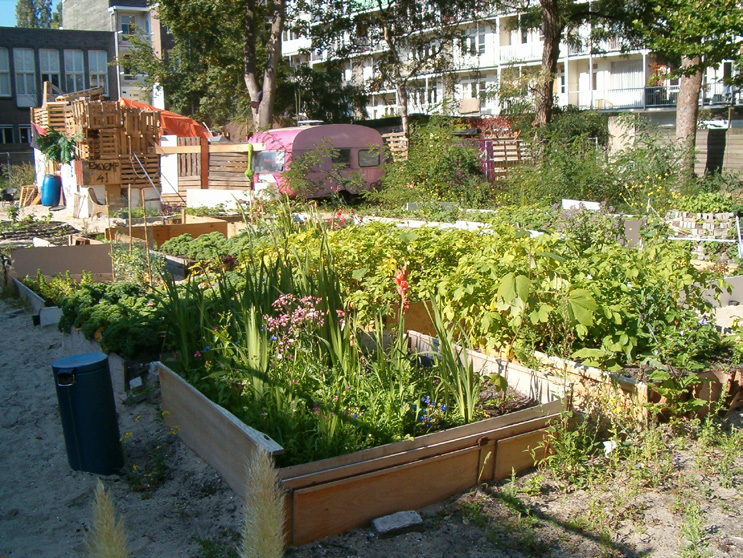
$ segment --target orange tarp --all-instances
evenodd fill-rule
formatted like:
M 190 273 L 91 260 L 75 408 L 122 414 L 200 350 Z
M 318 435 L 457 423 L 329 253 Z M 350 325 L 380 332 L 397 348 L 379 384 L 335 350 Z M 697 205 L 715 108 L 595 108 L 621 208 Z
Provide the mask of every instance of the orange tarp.
M 122 107 L 138 108 L 142 110 L 152 111 L 156 111 L 160 113 L 161 128 L 161 135 L 175 135 L 179 137 L 202 137 L 207 138 L 211 137 L 211 133 L 202 125 L 190 118 L 137 101 L 121 97 L 119 101 Z

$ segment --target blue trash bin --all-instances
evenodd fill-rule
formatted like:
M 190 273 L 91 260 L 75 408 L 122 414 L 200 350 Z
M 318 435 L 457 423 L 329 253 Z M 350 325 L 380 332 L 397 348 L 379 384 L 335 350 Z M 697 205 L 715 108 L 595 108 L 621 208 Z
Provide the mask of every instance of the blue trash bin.
M 107 357 L 105 354 L 92 353 L 72 356 L 57 360 L 52 364 L 66 449 L 69 463 L 72 469 L 103 475 L 115 474 L 122 468 L 124 461 L 116 410 Z

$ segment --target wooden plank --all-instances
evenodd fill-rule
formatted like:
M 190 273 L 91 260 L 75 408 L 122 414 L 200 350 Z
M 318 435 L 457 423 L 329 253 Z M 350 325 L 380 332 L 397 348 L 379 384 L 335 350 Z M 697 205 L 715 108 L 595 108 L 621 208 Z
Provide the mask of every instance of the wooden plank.
M 218 232 L 222 234 L 226 237 L 228 233 L 228 223 L 220 220 L 215 220 L 207 223 L 167 224 L 148 225 L 147 235 L 149 240 L 154 242 L 157 246 L 161 246 L 164 242 L 170 239 L 187 233 L 192 235 L 195 238 L 202 235 L 214 232 Z M 105 234 L 107 240 L 112 240 L 128 233 L 128 227 L 115 227 L 113 228 L 107 228 Z M 145 234 L 144 225 L 132 226 L 132 235 L 134 238 L 145 239 Z
M 559 413 L 491 430 L 486 430 L 460 438 L 406 450 L 402 450 L 397 453 L 357 463 L 353 463 L 336 467 L 331 466 L 310 474 L 299 476 L 290 476 L 298 467 L 285 467 L 280 470 L 280 477 L 285 488 L 292 489 L 298 489 L 329 482 L 424 459 L 447 453 L 478 446 L 482 441 L 494 443 L 498 440 L 518 435 L 542 428 L 547 425 L 549 421 L 559 416 Z M 491 473 L 485 480 L 493 477 Z
M 544 429 L 526 433 L 497 441 L 496 448 L 495 462 L 495 467 L 493 475 L 493 480 L 498 481 L 510 477 L 513 470 L 517 473 L 532 467 L 535 465 L 535 460 L 532 456 L 530 450 L 537 447 L 544 438 L 546 432 Z M 545 457 L 542 455 L 536 455 L 536 460 Z
M 35 277 L 39 269 L 45 277 L 63 274 L 69 271 L 73 279 L 79 280 L 82 276 L 83 271 L 90 273 L 95 281 L 109 280 L 113 277 L 110 253 L 110 246 L 103 244 L 98 245 L 64 246 L 59 247 L 25 248 L 16 249 L 11 252 L 11 276 L 22 278 L 28 276 Z
M 551 403 L 449 429 L 424 435 L 411 440 L 405 440 L 359 451 L 354 453 L 284 468 L 280 472 L 280 478 L 287 479 L 303 476 L 330 469 L 339 468 L 396 454 L 406 452 L 472 436 L 481 436 L 485 433 L 491 433 L 503 428 L 529 421 L 548 418 L 563 411 L 563 402 L 556 401 Z
M 206 138 L 200 138 L 201 156 L 200 165 L 201 189 L 208 189 L 209 159 L 209 152 L 208 150 L 209 146 L 208 142 Z
M 155 153 L 159 155 L 178 154 L 187 154 L 198 153 L 200 154 L 202 150 L 200 145 L 194 145 L 182 146 L 156 146 Z
M 293 501 L 292 544 L 298 545 L 365 525 L 374 518 L 401 510 L 416 509 L 438 502 L 471 487 L 477 482 L 480 448 L 474 447 L 429 459 L 318 486 L 295 491 Z
M 159 372 L 163 409 L 166 413 L 165 423 L 176 432 L 192 450 L 215 467 L 231 487 L 240 495 L 245 495 L 241 488 L 245 486 L 245 468 L 253 452 L 260 448 L 272 455 L 280 454 L 284 449 L 269 437 L 247 426 L 225 409 L 213 403 L 162 363 L 157 363 Z

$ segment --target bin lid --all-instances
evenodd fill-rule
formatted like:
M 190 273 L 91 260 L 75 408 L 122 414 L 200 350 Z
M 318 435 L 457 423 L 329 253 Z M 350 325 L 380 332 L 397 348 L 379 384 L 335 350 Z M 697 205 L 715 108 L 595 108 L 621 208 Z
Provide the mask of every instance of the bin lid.
M 75 369 L 75 373 L 84 373 L 93 371 L 99 369 L 105 362 L 107 365 L 107 355 L 100 353 L 90 353 L 86 354 L 74 355 L 56 360 L 51 364 L 54 371 Z

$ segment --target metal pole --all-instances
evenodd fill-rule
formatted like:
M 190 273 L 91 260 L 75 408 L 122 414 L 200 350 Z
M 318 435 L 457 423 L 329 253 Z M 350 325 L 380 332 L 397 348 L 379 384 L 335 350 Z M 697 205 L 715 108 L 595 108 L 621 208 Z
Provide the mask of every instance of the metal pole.
M 743 259 L 743 241 L 741 238 L 741 233 L 740 220 L 739 216 L 736 215 L 736 224 L 738 240 L 738 256 L 739 258 Z

